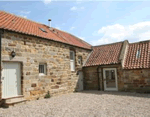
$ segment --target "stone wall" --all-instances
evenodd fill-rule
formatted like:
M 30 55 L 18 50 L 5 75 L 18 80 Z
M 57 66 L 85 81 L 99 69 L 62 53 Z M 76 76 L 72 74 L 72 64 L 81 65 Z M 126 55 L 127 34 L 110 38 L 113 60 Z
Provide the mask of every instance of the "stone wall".
M 118 86 L 118 90 L 122 90 L 122 89 L 124 86 L 122 74 L 122 69 L 120 64 L 118 65 L 111 65 L 99 66 L 99 69 L 98 67 L 98 66 L 89 67 L 85 67 L 84 70 L 84 86 L 86 90 L 98 90 L 99 86 L 98 88 L 98 74 L 99 76 L 99 82 L 100 90 L 104 90 L 103 75 L 103 68 L 116 68 L 117 70 Z M 100 70 L 97 71 L 97 68 Z
M 104 90 L 103 80 L 103 72 L 102 74 L 103 68 L 116 68 L 117 70 L 117 75 L 118 87 L 118 91 L 125 91 L 142 92 L 150 92 L 150 69 L 144 69 L 130 70 L 126 70 L 122 69 L 121 65 L 107 65 L 103 66 L 100 66 L 99 69 L 99 74 L 100 82 L 99 80 L 100 86 L 100 90 Z M 90 90 L 98 90 L 98 75 L 97 70 L 98 66 L 95 66 L 91 67 L 85 67 L 84 70 L 84 85 L 85 89 Z
M 84 89 L 87 90 L 97 90 L 98 88 L 98 79 L 97 66 L 93 66 L 95 67 L 87 67 L 83 68 L 84 76 L 83 83 L 84 81 Z
M 21 76 L 22 82 L 22 93 L 28 101 L 29 100 L 43 98 L 47 92 L 48 90 L 52 96 L 60 94 L 72 92 L 76 89 L 78 78 L 77 72 L 79 66 L 77 61 L 78 56 L 82 56 L 83 63 L 85 61 L 87 57 L 90 52 L 90 50 L 88 50 L 76 47 L 61 43 L 49 40 L 42 39 L 30 36 L 19 34 L 20 33 L 5 32 L 2 38 L 2 60 L 3 62 L 7 61 L 12 62 L 20 62 L 22 65 L 22 78 Z M 75 62 L 76 67 L 76 71 L 72 72 L 71 73 L 70 66 L 70 48 L 74 49 L 75 53 L 76 63 Z M 44 76 L 40 76 L 39 73 L 39 63 L 45 63 L 47 68 L 47 74 Z M 13 50 L 16 52 L 16 55 L 13 59 L 10 55 L 10 54 Z
M 124 89 L 122 90 L 127 91 L 131 91 L 135 92 L 133 91 L 140 92 L 150 92 L 150 69 L 138 69 L 136 70 L 125 70 L 123 71 L 124 85 Z
M 2 94 L 1 89 L 2 91 L 1 87 L 2 88 L 1 86 L 2 82 L 0 80 L 0 106 L 2 102 L 1 100 Z M 2 37 L 2 31 L 0 29 L 0 40 Z M 1 61 L 0 63 L 0 71 L 1 69 Z M 0 77 L 1 75 L 1 70 L 0 72 Z

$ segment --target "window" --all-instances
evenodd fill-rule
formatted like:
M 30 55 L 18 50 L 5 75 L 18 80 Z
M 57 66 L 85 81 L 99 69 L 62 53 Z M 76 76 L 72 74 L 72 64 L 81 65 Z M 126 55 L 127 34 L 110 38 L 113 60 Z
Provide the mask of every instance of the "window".
M 106 70 L 105 72 L 107 80 L 109 79 L 110 80 L 115 80 L 115 70 Z
M 136 54 L 136 58 L 140 58 L 140 50 L 138 50 Z
M 78 64 L 81 65 L 82 65 L 82 56 L 78 56 Z
M 39 66 L 39 75 L 46 75 L 46 64 L 40 63 Z
M 74 51 L 70 51 L 70 63 L 71 71 L 75 71 L 75 58 Z
M 40 30 L 46 33 L 48 32 L 42 28 L 39 28 Z

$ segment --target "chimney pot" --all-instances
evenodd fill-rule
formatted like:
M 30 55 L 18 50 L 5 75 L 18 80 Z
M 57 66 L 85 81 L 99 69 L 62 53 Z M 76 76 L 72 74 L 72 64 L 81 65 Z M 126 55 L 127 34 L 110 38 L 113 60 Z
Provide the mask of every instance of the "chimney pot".
M 53 20 L 49 19 L 48 18 L 49 26 L 50 28 L 51 26 L 51 21 Z

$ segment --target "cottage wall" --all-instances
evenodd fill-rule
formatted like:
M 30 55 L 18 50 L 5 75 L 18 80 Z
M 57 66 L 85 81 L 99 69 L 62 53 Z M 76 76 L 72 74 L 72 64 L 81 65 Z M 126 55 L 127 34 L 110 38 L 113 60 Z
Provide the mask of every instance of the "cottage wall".
M 124 89 L 125 91 L 129 91 L 144 92 L 150 92 L 150 69 L 139 69 L 133 70 L 134 69 L 130 70 L 124 70 L 123 74 L 124 82 Z
M 99 80 L 100 90 L 104 90 L 103 77 L 103 68 L 116 68 L 117 70 L 118 85 L 118 89 L 121 90 L 122 90 L 123 86 L 123 82 L 122 71 L 121 65 L 108 65 L 104 66 L 99 66 L 99 69 L 98 66 L 89 67 L 85 67 L 83 71 L 84 71 L 84 86 L 86 90 L 98 90 L 98 74 L 99 76 Z M 98 69 L 100 70 L 97 70 Z
M 98 88 L 98 79 L 97 66 L 93 66 L 95 67 L 86 67 L 83 69 L 84 73 L 84 80 L 83 78 L 84 85 L 84 89 L 87 90 L 97 90 Z
M 125 91 L 142 92 L 150 92 L 150 69 L 148 69 L 126 70 L 122 69 L 121 65 L 107 65 L 103 66 L 100 66 L 99 69 L 99 73 L 97 71 L 98 66 L 89 67 L 85 67 L 84 70 L 84 86 L 86 90 L 98 90 L 98 74 L 99 74 L 100 82 L 99 80 L 100 86 L 100 90 L 104 90 L 103 83 L 103 68 L 116 68 L 117 70 L 117 75 L 118 87 L 118 91 Z
M 82 56 L 82 59 L 84 63 L 87 57 L 90 52 L 90 50 L 88 50 L 76 47 L 61 43 L 50 40 L 43 39 L 30 36 L 24 35 L 18 33 L 6 32 L 6 30 L 2 37 L 2 63 L 7 61 L 8 62 L 20 62 L 22 67 L 21 79 L 22 89 L 22 93 L 28 101 L 29 100 L 43 98 L 48 91 L 49 91 L 52 96 L 61 94 L 68 93 L 75 91 L 78 87 L 77 86 L 78 77 L 77 73 L 79 65 L 77 61 L 78 61 L 78 56 Z M 75 61 L 76 71 L 72 72 L 71 73 L 70 66 L 70 48 L 74 50 L 75 52 L 75 56 L 76 60 Z M 39 73 L 39 63 L 44 63 L 46 64 L 46 68 L 47 74 L 44 76 L 40 76 Z M 16 52 L 16 55 L 13 59 L 10 55 L 13 50 Z

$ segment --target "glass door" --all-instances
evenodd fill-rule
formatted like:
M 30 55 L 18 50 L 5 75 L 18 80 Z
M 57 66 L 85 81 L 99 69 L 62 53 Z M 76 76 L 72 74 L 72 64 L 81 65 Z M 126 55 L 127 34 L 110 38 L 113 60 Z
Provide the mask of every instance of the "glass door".
M 103 70 L 103 74 L 104 86 L 104 90 L 107 91 L 117 91 L 118 90 L 117 81 L 117 77 L 116 68 L 104 68 Z

